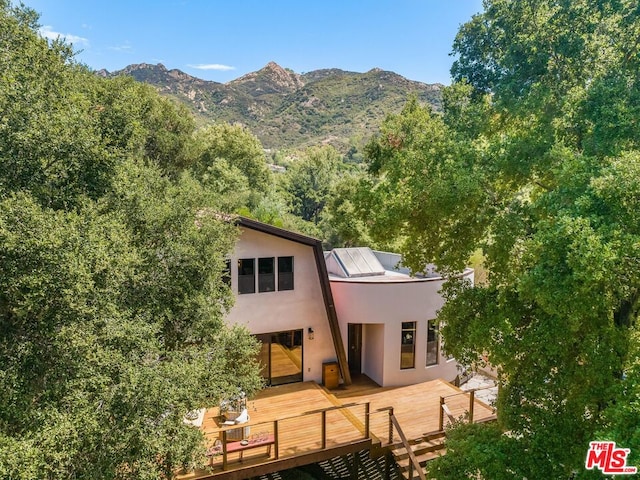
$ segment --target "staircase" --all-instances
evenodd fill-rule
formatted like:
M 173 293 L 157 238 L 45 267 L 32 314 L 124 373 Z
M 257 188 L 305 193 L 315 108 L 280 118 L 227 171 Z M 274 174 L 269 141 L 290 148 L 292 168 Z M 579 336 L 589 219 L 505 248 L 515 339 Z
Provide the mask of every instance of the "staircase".
M 375 446 L 379 446 L 371 451 L 371 455 L 377 457 L 384 451 L 391 452 L 391 456 L 397 468 L 393 468 L 392 478 L 404 478 L 410 480 L 417 478 L 424 478 L 424 468 L 428 462 L 441 456 L 446 453 L 445 442 L 445 431 L 441 430 L 427 433 L 416 439 L 407 439 L 395 417 L 391 414 L 390 419 L 394 424 L 394 430 L 400 437 L 402 441 L 392 444 L 385 444 L 384 439 L 379 439 L 369 431 Z M 360 431 L 364 432 L 364 426 L 361 420 L 351 413 L 348 408 L 342 412 Z M 330 391 L 321 386 L 319 386 L 329 401 L 336 406 L 344 405 L 342 401 Z M 385 476 L 380 477 L 379 473 L 375 474 L 371 471 L 365 474 L 365 478 L 385 478 Z M 363 460 L 361 467 L 367 470 L 366 464 L 371 470 L 372 464 Z M 417 462 L 412 463 L 407 447 L 409 447 Z M 323 465 L 326 475 L 330 461 Z M 417 467 L 411 467 L 419 463 L 421 472 L 417 472 Z M 365 386 L 364 389 L 370 389 L 370 386 Z M 341 478 L 330 476 L 326 478 Z
M 422 469 L 426 466 L 427 462 L 445 454 L 446 450 L 444 445 L 445 435 L 445 431 L 437 431 L 425 435 L 417 439 L 408 440 L 408 443 L 413 453 L 417 459 Z M 392 446 L 392 454 L 399 468 L 403 478 L 411 480 L 418 477 L 418 472 L 411 471 L 409 454 L 403 443 L 398 443 Z

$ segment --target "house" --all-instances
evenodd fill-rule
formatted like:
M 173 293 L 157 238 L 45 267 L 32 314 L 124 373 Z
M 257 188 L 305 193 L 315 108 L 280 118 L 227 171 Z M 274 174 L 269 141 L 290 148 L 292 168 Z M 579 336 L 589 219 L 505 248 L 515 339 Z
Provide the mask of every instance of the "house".
M 411 276 L 408 271 L 400 266 L 401 257 L 395 254 L 373 251 L 367 248 L 336 249 L 325 253 L 319 240 L 249 219 L 240 217 L 237 221 L 241 234 L 230 259 L 230 278 L 232 291 L 236 294 L 236 303 L 227 316 L 228 323 L 245 325 L 262 343 L 260 359 L 264 366 L 263 375 L 269 385 L 308 381 L 322 382 L 328 364 L 337 366 L 343 383 L 350 384 L 352 374 L 364 373 L 381 386 L 408 385 L 438 378 L 453 380 L 457 373 L 457 362 L 442 351 L 435 317 L 444 300 L 439 293 L 444 279 L 432 270 L 418 276 Z M 473 270 L 467 269 L 460 274 L 472 282 Z
M 422 274 L 413 276 L 408 269 L 401 266 L 401 255 L 375 251 L 361 247 L 334 249 L 326 255 L 330 283 L 342 336 L 346 341 L 349 368 L 352 373 L 363 373 L 382 386 L 398 386 L 414 384 L 442 378 L 451 382 L 458 373 L 458 364 L 454 358 L 446 355 L 442 348 L 436 318 L 437 311 L 442 307 L 444 300 L 440 293 L 445 280 L 431 265 Z M 468 268 L 459 275 L 473 283 L 473 269 Z
M 236 303 L 227 316 L 227 323 L 245 325 L 262 343 L 260 359 L 264 368 L 262 373 L 268 385 L 307 381 L 322 383 L 323 363 L 337 362 L 341 377 L 345 383 L 350 384 L 350 376 L 340 329 L 338 324 L 321 243 L 319 240 L 249 219 L 240 217 L 237 221 L 241 234 L 230 259 L 231 288 L 236 296 Z

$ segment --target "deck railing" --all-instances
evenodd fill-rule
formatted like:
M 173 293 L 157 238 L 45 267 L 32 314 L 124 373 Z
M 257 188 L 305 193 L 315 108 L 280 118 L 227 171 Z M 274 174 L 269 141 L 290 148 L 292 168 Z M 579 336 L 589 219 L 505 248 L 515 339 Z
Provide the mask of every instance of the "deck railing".
M 303 414 L 260 423 L 249 423 L 231 426 L 206 434 L 210 457 L 209 467 L 220 467 L 225 471 L 230 461 L 229 457 L 238 453 L 263 447 L 269 452 L 269 460 L 278 460 L 346 445 L 368 439 L 370 435 L 369 402 L 363 402 L 330 407 L 307 412 Z M 227 446 L 241 440 L 247 441 L 241 449 L 235 444 L 231 453 L 227 451 Z M 220 440 L 220 448 L 216 450 L 213 446 L 216 440 Z
M 424 470 L 421 466 L 410 445 L 408 440 L 397 419 L 394 414 L 394 407 L 383 407 L 371 412 L 370 416 L 386 415 L 388 419 L 387 434 L 384 438 L 379 438 L 380 442 L 388 446 L 396 444 L 400 442 L 406 450 L 409 457 L 409 479 L 414 478 L 414 471 L 417 473 L 421 480 L 426 480 L 425 477 Z M 397 433 L 398 438 L 396 438 L 395 433 Z
M 440 405 L 437 431 L 443 431 L 447 422 L 464 421 L 471 423 L 475 423 L 474 410 L 476 401 L 475 394 L 476 390 L 482 390 L 491 387 L 486 387 L 457 393 L 439 397 Z M 392 418 L 393 414 L 393 407 L 384 407 L 371 412 L 369 416 L 371 424 L 371 430 L 375 437 L 385 446 L 399 443 L 402 439 L 394 434 L 394 427 Z M 481 421 L 495 420 L 495 416 L 481 419 Z
M 485 387 L 463 391 L 457 393 L 445 396 L 440 396 L 439 423 L 439 430 L 443 431 L 447 419 L 451 423 L 458 421 L 466 421 L 469 423 L 474 423 L 475 392 L 481 390 L 485 390 L 493 387 Z M 468 395 L 468 404 L 467 408 L 460 412 L 460 401 L 457 402 L 455 407 L 447 405 L 447 400 L 463 397 Z M 495 419 L 495 415 L 494 417 L 485 418 L 484 421 Z
M 397 431 L 400 438 L 403 446 L 407 452 L 410 460 L 409 465 L 408 476 L 409 480 L 414 478 L 414 470 L 418 475 L 421 480 L 426 480 L 424 470 L 420 464 L 407 439 L 401 427 L 396 418 L 393 414 L 393 410 L 391 410 L 389 415 L 390 421 L 393 426 Z
M 306 412 L 302 414 L 269 421 L 230 426 L 206 434 L 207 446 L 211 447 L 219 439 L 220 449 L 209 448 L 211 455 L 209 464 L 213 471 L 227 470 L 229 463 L 239 460 L 235 455 L 255 456 L 257 448 L 265 448 L 268 458 L 259 463 L 265 463 L 299 456 L 348 445 L 354 445 L 370 438 L 379 440 L 383 447 L 406 443 L 401 427 L 394 415 L 393 407 L 385 407 L 370 412 L 370 402 L 363 402 L 330 407 Z M 455 421 L 460 420 L 474 422 L 475 390 L 440 397 L 438 430 L 443 431 L 447 421 Z M 236 444 L 242 439 L 248 443 L 241 448 Z

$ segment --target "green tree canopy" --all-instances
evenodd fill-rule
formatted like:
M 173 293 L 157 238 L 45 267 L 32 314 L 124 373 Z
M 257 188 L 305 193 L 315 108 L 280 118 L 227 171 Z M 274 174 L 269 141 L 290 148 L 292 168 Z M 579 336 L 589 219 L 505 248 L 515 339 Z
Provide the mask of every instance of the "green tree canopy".
M 285 188 L 291 198 L 292 212 L 304 220 L 318 224 L 320 220 L 322 211 L 332 191 L 333 186 L 338 177 L 341 158 L 338 152 L 331 145 L 321 147 L 311 147 L 303 152 L 300 158 L 291 164 L 287 172 L 287 181 Z
M 369 236 L 366 220 L 362 218 L 360 206 L 362 199 L 362 185 L 366 184 L 367 176 L 362 172 L 351 172 L 340 177 L 333 186 L 331 193 L 322 212 L 322 219 L 320 223 L 326 248 L 362 246 L 373 246 L 373 242 Z
M 129 155 L 143 158 L 161 168 L 164 174 L 176 175 L 194 161 L 193 137 L 195 130 L 195 120 L 184 105 L 159 96 L 152 86 L 133 81 L 132 77 L 122 76 L 110 79 L 100 79 L 91 74 L 84 82 L 91 87 L 90 96 L 101 137 L 107 149 L 117 155 Z
M 19 479 L 169 478 L 180 465 L 204 464 L 204 440 L 199 430 L 187 427 L 182 420 L 187 411 L 212 404 L 240 389 L 250 394 L 261 386 L 255 341 L 246 330 L 225 328 L 223 318 L 233 299 L 222 278 L 225 260 L 236 238 L 236 228 L 213 214 L 224 202 L 215 188 L 205 187 L 181 167 L 190 163 L 193 120 L 152 90 L 128 79 L 104 80 L 74 63 L 69 48 L 60 42 L 48 43 L 36 34 L 37 17 L 31 10 L 0 1 L 0 273 L 0 477 Z
M 184 109 L 161 97 L 150 87 L 124 77 L 111 80 L 102 79 L 72 61 L 72 52 L 68 46 L 57 41 L 50 44 L 35 33 L 37 16 L 28 9 L 12 8 L 1 2 L 3 20 L 0 30 L 3 52 L 0 58 L 0 108 L 1 116 L 0 155 L 3 159 L 3 174 L 0 179 L 0 192 L 27 190 L 42 201 L 55 208 L 69 207 L 83 195 L 95 199 L 106 192 L 115 167 L 122 158 L 134 156 L 159 166 L 167 173 L 175 172 L 190 162 L 190 144 L 195 125 L 193 118 Z
M 263 147 L 257 137 L 240 125 L 236 125 L 220 122 L 205 127 L 195 132 L 195 161 L 192 168 L 196 176 L 204 182 L 215 180 L 217 170 L 224 168 L 230 168 L 242 174 L 245 178 L 250 190 L 256 197 L 250 200 L 253 206 L 268 189 L 271 181 Z
M 484 11 L 461 28 L 453 48 L 458 57 L 452 71 L 457 82 L 444 93 L 445 112 L 441 118 L 411 101 L 402 113 L 385 121 L 380 136 L 367 147 L 371 170 L 377 177 L 369 186 L 373 237 L 402 239 L 408 263 L 417 270 L 433 260 L 445 272 L 457 271 L 479 246 L 483 250 L 489 275 L 486 283 L 475 288 L 451 280 L 445 292 L 448 301 L 440 313 L 447 351 L 463 362 L 474 363 L 486 352 L 499 371 L 501 387 L 497 403 L 499 427 L 467 439 L 455 435 L 446 459 L 434 463 L 429 472 L 436 478 L 493 478 L 568 478 L 572 471 L 587 479 L 584 463 L 589 440 L 613 440 L 632 451 L 631 464 L 638 464 L 638 429 L 624 429 L 623 422 L 639 425 L 637 319 L 640 302 L 640 283 L 637 273 L 640 256 L 639 178 L 638 77 L 640 14 L 635 1 L 574 2 L 487 0 Z

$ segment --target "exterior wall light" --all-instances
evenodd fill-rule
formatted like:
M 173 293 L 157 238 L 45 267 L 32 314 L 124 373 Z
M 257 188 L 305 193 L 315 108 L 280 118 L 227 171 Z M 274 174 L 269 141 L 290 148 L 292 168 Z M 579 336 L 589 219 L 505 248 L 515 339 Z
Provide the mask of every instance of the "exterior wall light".
M 308 330 L 308 338 L 309 340 L 313 340 L 314 338 L 314 331 L 312 327 L 309 327 Z

